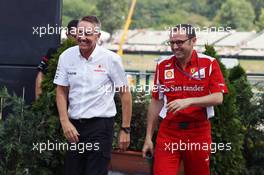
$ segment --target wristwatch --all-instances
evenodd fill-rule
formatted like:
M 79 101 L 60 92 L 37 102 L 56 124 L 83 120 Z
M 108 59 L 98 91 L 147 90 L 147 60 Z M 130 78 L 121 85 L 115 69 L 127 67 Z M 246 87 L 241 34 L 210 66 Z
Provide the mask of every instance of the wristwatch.
M 121 127 L 121 131 L 122 129 L 125 133 L 130 134 L 131 130 L 131 128 L 129 127 Z

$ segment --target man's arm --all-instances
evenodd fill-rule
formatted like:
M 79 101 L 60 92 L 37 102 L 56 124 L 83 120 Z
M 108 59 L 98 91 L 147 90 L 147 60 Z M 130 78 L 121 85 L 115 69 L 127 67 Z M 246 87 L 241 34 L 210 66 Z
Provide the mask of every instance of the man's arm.
M 205 96 L 201 97 L 191 98 L 191 106 L 198 106 L 202 107 L 213 106 L 217 105 L 222 104 L 223 100 L 223 93 L 219 92 L 216 93 L 215 93 Z
M 38 71 L 35 81 L 35 97 L 36 101 L 38 98 L 42 93 L 42 89 L 41 85 L 43 80 L 44 74 L 40 71 Z
M 69 142 L 73 142 L 75 143 L 79 141 L 78 137 L 79 135 L 78 131 L 76 129 L 72 124 L 69 119 L 67 109 L 68 88 L 67 86 L 63 86 L 57 85 L 56 92 L 56 101 L 59 114 L 60 118 L 60 122 L 62 126 L 63 130 L 65 136 Z
M 155 129 L 157 126 L 159 115 L 160 112 L 164 104 L 164 100 L 157 100 L 154 98 L 152 98 L 151 102 L 148 108 L 147 121 L 147 128 L 145 142 L 142 150 L 144 159 L 146 157 L 146 153 L 149 152 L 153 155 L 154 151 L 153 150 L 153 144 L 152 139 Z
M 121 126 L 124 127 L 130 127 L 132 112 L 132 97 L 128 87 L 127 86 L 123 86 L 125 87 L 120 88 L 120 96 L 122 107 L 122 122 Z M 119 148 L 122 150 L 126 150 L 128 147 L 130 143 L 130 134 L 125 132 L 122 130 L 120 130 L 119 139 Z
M 168 112 L 172 112 L 172 110 L 174 114 L 175 113 L 180 110 L 184 109 L 191 106 L 197 106 L 202 107 L 213 106 L 217 105 L 222 104 L 223 100 L 223 93 L 219 92 L 217 92 L 204 96 L 200 97 L 196 97 L 181 99 L 177 99 L 168 103 L 166 107 L 167 107 Z

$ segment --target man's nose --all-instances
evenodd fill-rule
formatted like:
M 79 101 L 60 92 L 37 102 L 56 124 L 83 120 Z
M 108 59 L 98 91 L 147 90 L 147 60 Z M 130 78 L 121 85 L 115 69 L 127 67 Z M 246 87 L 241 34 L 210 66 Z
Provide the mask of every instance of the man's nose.
M 85 39 L 85 35 L 84 34 L 80 34 L 76 37 L 78 37 L 78 39 Z
M 172 43 L 174 44 L 171 44 L 171 48 L 174 49 L 180 48 L 179 47 L 176 43 Z

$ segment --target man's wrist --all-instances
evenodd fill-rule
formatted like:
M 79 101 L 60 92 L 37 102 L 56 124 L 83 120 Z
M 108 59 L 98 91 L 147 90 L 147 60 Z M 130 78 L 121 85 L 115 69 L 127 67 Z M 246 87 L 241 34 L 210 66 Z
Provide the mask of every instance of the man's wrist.
M 195 101 L 195 99 L 193 98 L 189 98 L 187 99 L 189 102 L 189 106 L 193 106 Z
M 148 135 L 146 135 L 145 140 L 152 140 L 152 136 Z
M 122 125 L 120 129 L 126 133 L 126 134 L 130 134 L 131 130 L 131 128 L 129 127 L 122 127 Z
M 125 122 L 123 123 L 122 121 L 121 127 L 130 127 L 130 126 L 129 122 Z
M 63 123 L 70 121 L 69 120 L 68 116 L 67 118 L 60 118 L 60 122 Z

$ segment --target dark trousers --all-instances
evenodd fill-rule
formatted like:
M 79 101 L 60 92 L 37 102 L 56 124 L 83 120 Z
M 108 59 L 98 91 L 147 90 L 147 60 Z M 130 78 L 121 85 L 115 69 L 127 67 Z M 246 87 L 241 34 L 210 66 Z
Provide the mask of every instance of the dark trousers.
M 79 141 L 76 145 L 80 148 L 76 150 L 68 150 L 66 153 L 64 175 L 108 175 L 108 166 L 110 161 L 111 155 L 113 136 L 113 129 L 114 119 L 113 117 L 109 118 L 98 118 L 75 120 L 71 120 L 72 123 L 76 128 L 80 135 L 79 137 Z

